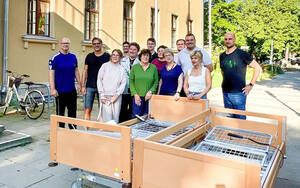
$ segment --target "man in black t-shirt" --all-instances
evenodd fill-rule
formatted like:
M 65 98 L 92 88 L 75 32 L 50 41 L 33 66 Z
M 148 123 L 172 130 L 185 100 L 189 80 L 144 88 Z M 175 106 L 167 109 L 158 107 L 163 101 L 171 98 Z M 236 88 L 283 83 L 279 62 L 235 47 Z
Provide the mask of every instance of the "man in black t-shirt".
M 258 63 L 254 60 L 250 54 L 246 52 L 236 48 L 235 43 L 235 35 L 231 32 L 227 32 L 224 37 L 224 44 L 228 49 L 220 55 L 220 65 L 222 72 L 223 77 L 222 88 L 223 93 L 224 107 L 227 108 L 242 110 L 245 110 L 246 102 L 246 97 L 249 93 L 254 85 L 256 81 L 259 76 L 261 69 Z M 246 75 L 247 66 L 254 69 L 254 72 L 250 83 L 246 85 L 245 77 Z M 230 114 L 229 117 L 237 118 L 242 119 L 246 119 L 246 116 L 242 115 Z
M 86 56 L 83 74 L 82 75 L 82 81 L 81 85 L 82 87 L 82 91 L 81 91 L 84 97 L 84 104 L 85 108 L 84 119 L 86 120 L 90 120 L 90 116 L 93 106 L 93 105 L 95 94 L 98 100 L 98 106 L 99 104 L 99 97 L 97 87 L 97 80 L 98 72 L 100 68 L 102 65 L 110 60 L 110 55 L 102 50 L 102 47 L 103 43 L 101 39 L 96 37 L 92 39 L 92 44 L 94 48 L 94 52 L 90 53 Z
M 148 38 L 147 41 L 147 47 L 150 51 L 151 53 L 151 57 L 149 59 L 149 63 L 151 63 L 154 59 L 158 58 L 158 55 L 156 51 L 155 53 L 156 40 L 153 38 Z

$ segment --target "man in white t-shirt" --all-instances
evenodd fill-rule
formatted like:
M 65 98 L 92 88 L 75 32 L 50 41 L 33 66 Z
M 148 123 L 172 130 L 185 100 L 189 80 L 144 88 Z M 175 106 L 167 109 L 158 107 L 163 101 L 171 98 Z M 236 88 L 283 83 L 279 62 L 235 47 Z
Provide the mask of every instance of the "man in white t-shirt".
M 194 35 L 190 33 L 186 35 L 185 40 L 186 48 L 185 48 L 179 52 L 181 53 L 178 54 L 178 58 L 176 63 L 181 66 L 184 73 L 185 75 L 190 68 L 191 70 L 193 66 L 191 62 L 190 53 L 196 50 L 200 50 L 202 52 L 203 56 L 203 64 L 211 73 L 213 70 L 212 61 L 208 54 L 205 50 L 200 48 L 196 46 L 196 40 Z

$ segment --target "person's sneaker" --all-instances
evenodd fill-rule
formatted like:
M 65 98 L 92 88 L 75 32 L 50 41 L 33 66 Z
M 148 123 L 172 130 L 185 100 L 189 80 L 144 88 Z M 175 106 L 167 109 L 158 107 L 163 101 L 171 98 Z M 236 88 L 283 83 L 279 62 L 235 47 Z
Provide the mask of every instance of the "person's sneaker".
M 49 162 L 48 165 L 50 167 L 54 167 L 58 165 L 58 163 L 56 162 Z

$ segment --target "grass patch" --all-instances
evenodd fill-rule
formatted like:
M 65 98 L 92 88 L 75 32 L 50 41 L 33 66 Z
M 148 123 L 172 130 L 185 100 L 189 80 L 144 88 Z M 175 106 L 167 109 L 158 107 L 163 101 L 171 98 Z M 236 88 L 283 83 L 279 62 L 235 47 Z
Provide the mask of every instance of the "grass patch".
M 279 66 L 275 66 L 274 65 L 273 70 L 271 65 L 264 65 L 262 68 L 263 72 L 261 75 L 260 80 L 269 79 L 270 79 L 279 74 L 283 74 L 284 73 L 283 69 Z M 223 79 L 223 77 L 218 63 L 216 66 L 215 64 L 214 70 L 212 73 L 212 88 L 214 88 L 221 87 L 221 86 Z M 250 68 L 247 68 L 246 76 L 246 80 L 248 81 L 252 79 L 254 69 Z

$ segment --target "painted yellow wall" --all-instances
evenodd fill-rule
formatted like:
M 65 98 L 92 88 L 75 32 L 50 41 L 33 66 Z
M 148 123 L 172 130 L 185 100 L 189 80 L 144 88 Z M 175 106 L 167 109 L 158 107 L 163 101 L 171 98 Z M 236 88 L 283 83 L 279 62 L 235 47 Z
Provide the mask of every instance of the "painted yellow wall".
M 48 61 L 51 56 L 59 50 L 59 46 L 57 43 L 55 50 L 51 50 L 51 44 L 33 43 L 29 42 L 27 50 L 24 47 L 24 42 L 22 38 L 26 33 L 27 1 L 10 0 L 9 23 L 8 65 L 8 69 L 21 73 L 25 73 L 31 75 L 30 80 L 38 82 L 48 82 Z M 51 20 L 54 19 L 54 24 L 51 25 L 51 32 L 50 36 L 59 40 L 63 37 L 68 37 L 71 41 L 70 51 L 74 52 L 77 56 L 79 66 L 81 71 L 82 70 L 86 54 L 92 49 L 87 47 L 84 53 L 82 49 L 83 33 L 84 15 L 83 17 L 84 5 L 84 1 L 78 0 L 67 1 L 65 0 L 56 0 L 54 4 L 56 11 L 51 13 Z M 19 15 L 26 15 L 25 17 L 20 17 Z M 18 11 L 18 14 L 13 13 Z
M 159 41 L 157 46 L 164 44 L 171 48 L 171 15 L 173 14 L 178 16 L 177 23 L 177 38 L 184 38 L 187 33 L 187 25 L 186 23 L 188 16 L 189 5 L 188 7 L 189 0 L 174 0 L 170 1 L 160 0 L 158 1 L 159 17 Z M 155 5 L 155 1 L 136 1 L 134 9 L 136 14 L 134 22 L 135 30 L 136 40 L 144 49 L 146 46 L 146 42 L 147 38 L 151 36 L 150 32 L 151 32 L 150 24 L 151 6 L 153 9 Z M 203 22 L 202 17 L 203 14 L 202 9 L 202 0 L 190 0 L 191 3 L 190 8 L 190 17 L 193 21 L 193 32 L 196 37 L 197 41 L 197 45 L 201 47 L 203 43 L 202 30 L 202 26 Z
M 123 41 L 123 0 L 108 0 L 110 1 L 101 0 L 100 7 L 100 17 L 101 21 L 100 24 L 100 36 L 104 43 L 112 50 L 116 48 L 122 49 L 121 48 Z
M 22 36 L 26 35 L 27 9 L 27 0 L 9 0 L 9 28 L 8 51 L 8 69 L 21 73 L 31 74 L 30 80 L 38 82 L 48 82 L 48 61 L 51 55 L 55 53 L 60 49 L 57 43 L 54 50 L 51 43 L 28 43 L 28 48 L 24 48 L 24 42 Z M 81 73 L 83 67 L 85 58 L 88 53 L 92 51 L 91 46 L 83 45 L 84 35 L 84 9 L 85 7 L 84 0 L 51 0 L 51 17 L 50 36 L 58 40 L 65 36 L 71 39 L 71 51 L 77 55 L 80 71 Z M 100 31 L 99 35 L 105 44 L 109 47 L 109 51 L 116 48 L 120 48 L 123 41 L 123 0 L 99 0 L 99 19 Z M 158 45 L 164 44 L 171 47 L 171 15 L 174 14 L 178 16 L 178 38 L 184 38 L 187 32 L 187 27 L 186 22 L 188 15 L 188 7 L 189 0 L 159 0 L 159 41 Z M 146 41 L 150 34 L 150 11 L 152 6 L 154 8 L 154 0 L 135 0 L 133 11 L 133 40 L 139 43 L 143 49 L 146 47 Z M 190 15 L 193 22 L 193 32 L 196 36 L 198 46 L 202 46 L 203 34 L 202 29 L 203 23 L 202 0 L 190 0 Z M 3 15 L 0 13 L 0 58 L 0 81 L 2 78 L 2 47 Z M 0 1 L 0 11 L 2 13 L 3 1 Z

